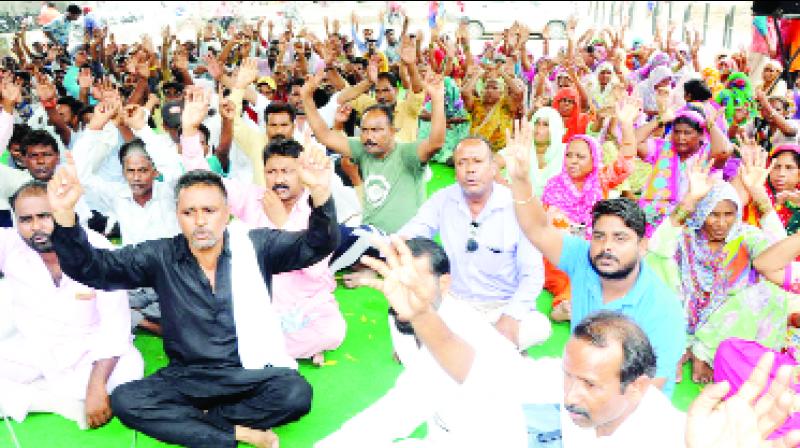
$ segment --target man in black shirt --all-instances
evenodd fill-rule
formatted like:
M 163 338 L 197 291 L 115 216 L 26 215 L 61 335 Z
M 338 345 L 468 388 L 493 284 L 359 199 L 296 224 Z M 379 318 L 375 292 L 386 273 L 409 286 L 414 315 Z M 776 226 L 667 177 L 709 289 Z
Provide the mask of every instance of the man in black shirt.
M 74 206 L 83 193 L 73 163 L 62 166 L 47 187 L 56 225 L 52 239 L 63 271 L 76 280 L 99 289 L 127 289 L 151 287 L 157 292 L 161 308 L 164 345 L 170 364 L 149 377 L 116 389 L 111 398 L 113 412 L 129 427 L 166 442 L 191 447 L 235 447 L 238 440 L 262 447 L 277 446 L 277 438 L 269 429 L 297 419 L 309 412 L 312 392 L 309 383 L 297 373 L 295 361 L 287 355 L 279 322 L 269 304 L 268 288 L 273 274 L 304 268 L 321 260 L 337 248 L 339 231 L 328 186 L 331 173 L 330 161 L 322 152 L 306 150 L 301 157 L 301 179 L 310 193 L 313 209 L 306 232 L 288 232 L 266 229 L 245 230 L 240 223 L 230 223 L 225 187 L 217 174 L 198 170 L 183 174 L 176 187 L 177 217 L 183 233 L 173 238 L 151 241 L 113 251 L 94 249 L 88 243 L 85 232 L 76 224 Z

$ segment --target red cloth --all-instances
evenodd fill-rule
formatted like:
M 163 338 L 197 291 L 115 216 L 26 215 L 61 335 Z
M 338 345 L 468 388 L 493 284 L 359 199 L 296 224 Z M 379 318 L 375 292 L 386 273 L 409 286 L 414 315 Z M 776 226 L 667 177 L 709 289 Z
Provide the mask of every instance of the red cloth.
M 567 98 L 573 99 L 575 105 L 569 117 L 563 117 L 566 131 L 562 141 L 566 143 L 574 136 L 580 134 L 585 134 L 589 121 L 589 115 L 581 112 L 581 107 L 580 96 L 576 89 L 572 88 L 563 88 L 558 91 L 553 100 L 553 107 L 558 111 L 558 104 L 560 100 Z

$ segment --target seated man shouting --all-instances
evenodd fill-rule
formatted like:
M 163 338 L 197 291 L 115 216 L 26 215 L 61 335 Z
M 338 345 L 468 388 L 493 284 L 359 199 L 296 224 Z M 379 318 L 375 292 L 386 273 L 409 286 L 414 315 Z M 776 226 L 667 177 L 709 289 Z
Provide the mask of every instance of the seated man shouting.
M 172 238 L 153 240 L 112 251 L 91 248 L 82 229 L 75 225 L 74 206 L 83 193 L 72 163 L 60 169 L 47 188 L 57 224 L 52 238 L 63 271 L 100 289 L 154 288 L 159 298 L 164 346 L 170 363 L 153 375 L 116 390 L 112 396 L 112 409 L 125 425 L 165 442 L 192 447 L 236 447 L 236 440 L 267 448 L 277 446 L 277 437 L 269 429 L 302 417 L 310 410 L 312 390 L 308 382 L 296 371 L 297 364 L 287 353 L 280 322 L 271 305 L 269 291 L 273 274 L 305 268 L 326 258 L 338 244 L 338 225 L 326 178 L 332 165 L 324 153 L 306 151 L 301 158 L 300 176 L 309 193 L 312 206 L 307 231 L 287 232 L 269 229 L 248 230 L 240 222 L 229 223 L 230 212 L 226 190 L 219 175 L 203 170 L 188 171 L 176 184 L 177 218 L 183 233 Z
M 0 270 L 5 274 L 4 289 L 10 299 L 12 312 L 0 318 L 16 330 L 0 341 L 0 414 L 22 421 L 28 412 L 53 412 L 75 421 L 82 428 L 103 426 L 112 416 L 109 395 L 120 384 L 143 378 L 143 359 L 131 343 L 130 320 L 125 292 L 106 292 L 93 289 L 64 274 L 54 251 L 51 238 L 54 228 L 52 210 L 47 197 L 47 184 L 34 180 L 22 185 L 10 198 L 10 204 L 15 214 L 15 229 L 0 229 Z M 111 244 L 95 232 L 87 231 L 87 238 L 94 246 L 110 248 Z

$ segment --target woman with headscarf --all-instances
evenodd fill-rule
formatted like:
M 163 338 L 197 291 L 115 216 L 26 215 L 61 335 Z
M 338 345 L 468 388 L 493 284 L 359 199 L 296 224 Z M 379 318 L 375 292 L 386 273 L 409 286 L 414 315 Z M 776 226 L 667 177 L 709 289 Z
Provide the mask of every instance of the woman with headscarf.
M 786 97 L 788 91 L 786 81 L 780 77 L 783 70 L 782 64 L 778 61 L 770 58 L 764 65 L 762 75 L 762 82 L 756 86 L 756 91 L 762 91 L 767 97 L 772 96 Z
M 592 76 L 589 82 L 588 91 L 589 99 L 597 110 L 599 110 L 611 104 L 615 87 L 620 83 L 615 72 L 613 64 L 609 61 L 605 61 L 598 66 L 594 76 Z
M 455 148 L 458 143 L 469 134 L 470 126 L 463 100 L 459 89 L 455 81 L 450 77 L 444 77 L 445 97 L 445 113 L 447 121 L 447 125 L 445 137 L 445 143 L 441 150 L 435 154 L 432 160 L 439 163 L 452 163 L 452 156 Z M 419 128 L 419 139 L 424 139 L 430 134 L 431 126 L 430 118 L 432 103 L 428 97 L 420 115 Z
M 800 193 L 798 189 L 800 182 L 800 145 L 792 144 L 784 144 L 776 147 L 770 152 L 766 164 L 760 161 L 756 162 L 771 167 L 765 186 L 767 195 L 788 235 L 794 235 L 800 228 Z M 762 215 L 743 187 L 741 179 L 738 176 L 732 184 L 737 187 L 743 202 L 746 206 L 743 220 L 749 224 L 757 226 Z M 755 157 L 762 152 L 760 146 L 748 151 L 742 148 L 742 158 Z
M 519 87 L 510 76 L 501 70 L 500 75 L 484 79 L 483 88 L 480 97 L 475 97 L 474 90 L 480 77 L 478 72 L 473 72 L 466 82 L 462 90 L 464 105 L 471 115 L 471 133 L 483 137 L 488 141 L 495 152 L 505 147 L 506 139 L 506 131 L 510 130 L 515 114 L 519 107 L 520 92 Z
M 688 348 L 679 365 L 677 378 L 682 378 L 682 363 L 692 360 L 692 381 L 706 384 L 712 380 L 713 371 L 711 367 L 717 348 L 722 341 L 732 337 L 755 341 L 769 348 L 781 348 L 786 333 L 787 295 L 772 284 L 760 277 L 753 266 L 753 260 L 778 239 L 766 231 L 742 222 L 742 205 L 736 190 L 729 183 L 716 181 L 710 176 L 710 162 L 704 157 L 691 167 L 690 174 L 690 188 L 681 203 L 659 227 L 650 239 L 648 264 L 661 275 L 663 280 L 676 291 L 683 301 L 687 317 Z M 747 164 L 742 167 L 746 173 L 745 186 L 766 211 L 761 225 L 768 229 L 781 229 L 763 186 L 767 173 L 765 168 Z
M 638 84 L 648 79 L 651 75 L 653 70 L 654 70 L 658 67 L 669 67 L 670 62 L 671 60 L 668 54 L 660 51 L 655 51 L 648 59 L 647 63 L 641 68 L 630 73 L 628 79 L 633 84 Z
M 587 128 L 589 124 L 589 115 L 581 112 L 582 106 L 579 93 L 575 88 L 563 88 L 559 90 L 553 100 L 553 106 L 557 109 L 563 120 L 566 131 L 563 140 L 566 144 L 573 136 L 586 133 Z
M 531 120 L 533 127 L 533 138 L 532 157 L 530 157 L 530 176 L 533 192 L 537 197 L 541 197 L 546 184 L 549 180 L 562 173 L 563 168 L 565 145 L 562 140 L 565 131 L 563 121 L 559 113 L 554 108 L 544 107 L 536 111 Z M 553 304 L 555 311 L 561 302 L 568 303 L 570 297 L 569 276 L 544 259 L 545 277 L 543 288 L 554 295 Z M 505 154 L 502 150 L 496 158 L 499 166 L 503 169 L 508 163 L 512 163 L 513 159 L 506 160 Z M 568 307 L 566 313 L 558 314 L 556 310 L 551 317 L 558 321 L 569 320 Z
M 608 197 L 608 191 L 622 183 L 633 170 L 633 160 L 635 156 L 635 146 L 632 142 L 633 138 L 633 121 L 639 112 L 638 107 L 634 107 L 632 102 L 617 108 L 617 117 L 623 130 L 623 141 L 631 143 L 623 145 L 619 155 L 612 164 L 604 165 L 600 145 L 593 137 L 583 134 L 574 136 L 567 145 L 561 172 L 548 180 L 541 197 L 542 202 L 548 209 L 548 216 L 553 225 L 560 228 L 567 229 L 572 233 L 588 238 L 590 234 L 591 212 L 596 202 Z M 568 282 L 565 274 L 554 267 L 545 264 L 545 289 L 554 293 L 553 307 L 551 318 L 557 321 L 570 320 L 570 310 Z
M 649 119 L 659 114 L 659 107 L 657 101 L 658 91 L 662 88 L 671 88 L 673 72 L 668 66 L 661 66 L 657 67 L 652 71 L 647 79 L 639 83 L 636 88 L 638 95 L 642 98 L 643 104 L 643 110 Z
M 752 87 L 748 76 L 741 72 L 731 73 L 725 85 L 726 87 L 716 96 L 716 102 L 724 108 L 726 119 L 729 125 L 729 136 L 739 128 L 745 127 L 750 120 L 756 116 L 756 106 Z
M 675 114 L 674 120 L 670 117 L 666 117 L 666 122 L 654 120 L 638 128 L 637 133 L 638 154 L 640 159 L 653 167 L 650 175 L 644 185 L 639 202 L 647 220 L 647 234 L 649 237 L 663 219 L 670 214 L 688 189 L 688 167 L 701 157 L 710 156 L 715 166 L 722 166 L 731 156 L 730 143 L 714 122 L 715 116 L 704 116 L 699 109 L 687 108 Z M 671 121 L 671 128 L 665 138 L 654 138 L 649 135 Z

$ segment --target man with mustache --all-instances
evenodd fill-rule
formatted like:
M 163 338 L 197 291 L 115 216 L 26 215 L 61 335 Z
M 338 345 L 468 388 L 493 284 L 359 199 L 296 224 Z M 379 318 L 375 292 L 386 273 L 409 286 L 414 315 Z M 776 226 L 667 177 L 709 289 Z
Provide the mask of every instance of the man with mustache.
M 276 275 L 272 279 L 272 305 L 280 317 L 289 355 L 297 359 L 311 359 L 314 364 L 321 366 L 324 362 L 324 351 L 333 350 L 340 346 L 345 336 L 346 324 L 333 294 L 336 284 L 333 274 L 328 268 L 329 257 L 309 267 Z M 301 144 L 293 140 L 277 137 L 272 139 L 263 152 L 263 169 L 266 181 L 266 188 L 227 179 L 224 181 L 232 214 L 253 228 L 266 228 L 298 231 L 308 228 L 311 209 L 308 204 L 309 191 L 303 185 L 300 175 L 301 167 L 300 156 L 304 149 Z M 184 165 L 188 168 L 208 169 L 208 162 L 203 158 L 198 137 L 185 137 L 180 141 L 183 151 Z M 198 123 L 189 115 L 185 115 L 183 129 L 195 129 Z M 310 148 L 313 144 L 309 139 L 305 147 Z
M 15 229 L 0 229 L 0 269 L 5 275 L 4 292 L 10 301 L 13 313 L 0 316 L 3 321 L 10 320 L 16 331 L 0 339 L 0 414 L 22 421 L 29 412 L 53 412 L 75 421 L 82 429 L 102 426 L 112 418 L 109 395 L 118 385 L 142 378 L 144 364 L 141 356 L 131 343 L 130 324 L 125 293 L 100 291 L 81 284 L 63 272 L 54 250 L 51 237 L 54 227 L 52 209 L 48 201 L 46 183 L 33 179 L 23 185 L 9 198 L 15 217 Z M 87 230 L 87 236 L 94 246 L 106 248 L 112 247 L 102 236 Z
M 121 114 L 123 124 L 139 135 L 146 129 L 146 111 L 138 105 L 127 106 L 124 110 L 119 110 L 119 105 L 103 102 L 97 104 L 87 129 L 73 151 L 82 185 L 86 188 L 88 200 L 102 212 L 118 217 L 123 245 L 134 245 L 150 240 L 173 237 L 180 232 L 175 215 L 174 187 L 183 170 L 178 155 L 169 148 L 156 147 L 152 138 L 149 146 L 140 138 L 135 138 L 121 146 L 118 157 L 126 183 L 107 181 L 97 174 L 99 168 L 117 146 L 118 134 L 116 126 L 108 124 L 117 113 Z M 140 327 L 156 334 L 162 333 L 159 321 L 161 316 L 156 294 L 151 288 L 139 288 L 129 292 L 132 328 Z
M 511 188 L 518 222 L 523 232 L 531 242 L 549 261 L 568 274 L 572 285 L 572 331 L 587 315 L 599 310 L 618 311 L 632 318 L 646 333 L 655 350 L 658 366 L 654 383 L 670 397 L 674 388 L 676 368 L 685 348 L 685 316 L 678 298 L 642 260 L 647 253 L 647 240 L 645 236 L 645 215 L 635 202 L 624 198 L 599 201 L 595 204 L 592 214 L 592 231 L 590 241 L 567 234 L 550 225 L 541 202 L 533 193 L 529 176 L 530 152 L 533 131 L 529 123 L 516 130 L 506 149 L 515 155 L 509 170 L 512 178 Z
M 438 191 L 423 204 L 417 215 L 397 233 L 402 236 L 432 238 L 439 235 L 452 265 L 452 295 L 481 313 L 509 340 L 521 351 L 546 340 L 550 334 L 550 320 L 536 310 L 536 299 L 541 292 L 544 280 L 544 270 L 541 255 L 530 243 L 517 225 L 510 189 L 494 182 L 497 170 L 490 145 L 480 137 L 469 137 L 462 140 L 455 149 L 454 160 L 457 184 Z M 403 355 L 396 342 L 395 348 L 402 361 Z M 395 343 L 398 335 L 393 331 Z
M 84 232 L 75 222 L 73 207 L 83 193 L 74 164 L 61 167 L 47 187 L 56 225 L 52 239 L 63 272 L 92 286 L 104 289 L 154 288 L 159 298 L 164 345 L 170 364 L 142 380 L 129 383 L 114 391 L 111 401 L 114 412 L 125 425 L 164 442 L 186 446 L 235 446 L 237 440 L 263 448 L 276 447 L 278 442 L 272 428 L 300 418 L 311 410 L 311 385 L 297 372 L 297 362 L 287 354 L 281 325 L 270 299 L 273 275 L 308 267 L 326 258 L 338 244 L 339 232 L 328 183 L 332 166 L 323 151 L 306 150 L 301 157 L 300 178 L 309 192 L 311 209 L 307 231 L 287 232 L 264 228 L 249 230 L 242 222 L 230 222 L 231 208 L 221 176 L 206 170 L 192 170 L 181 176 L 176 185 L 176 215 L 182 233 L 172 238 L 149 241 L 111 251 L 90 247 Z M 198 128 L 192 127 L 183 130 L 185 138 L 197 138 Z
M 347 446 L 395 446 L 391 441 L 409 434 L 429 409 L 437 409 L 436 418 L 429 420 L 425 447 L 480 446 L 524 447 L 529 446 L 562 446 L 566 448 L 649 448 L 714 448 L 770 446 L 796 446 L 800 439 L 800 431 L 791 431 L 775 438 L 772 434 L 794 411 L 800 400 L 794 389 L 793 368 L 787 364 L 773 371 L 774 355 L 766 354 L 737 393 L 725 396 L 732 387 L 725 382 L 706 387 L 684 416 L 656 387 L 657 356 L 645 332 L 629 317 L 616 311 L 603 310 L 590 314 L 577 324 L 563 351 L 563 358 L 524 358 L 504 359 L 504 347 L 492 347 L 479 319 L 464 327 L 461 321 L 469 316 L 468 309 L 460 309 L 450 300 L 444 275 L 433 267 L 447 264 L 447 257 L 430 252 L 420 253 L 417 240 L 406 242 L 394 235 L 391 241 L 377 244 L 386 261 L 365 257 L 364 262 L 381 274 L 381 279 L 369 279 L 363 283 L 383 292 L 399 319 L 418 340 L 421 361 L 406 369 L 393 389 L 379 401 L 344 424 L 341 429 L 317 444 L 317 448 Z M 528 441 L 524 436 L 524 426 L 513 412 L 514 407 L 526 410 Z M 555 423 L 543 420 L 545 412 L 555 413 Z M 448 406 L 456 396 L 457 406 Z

